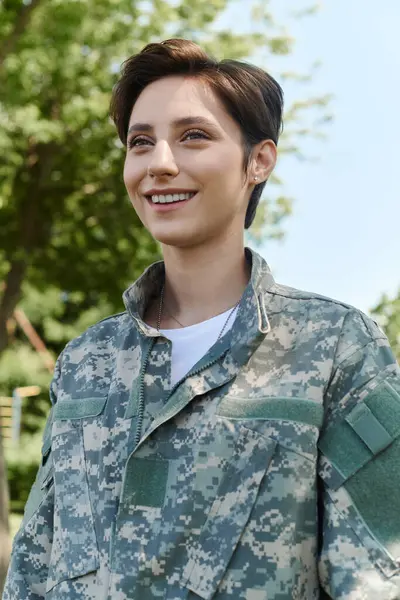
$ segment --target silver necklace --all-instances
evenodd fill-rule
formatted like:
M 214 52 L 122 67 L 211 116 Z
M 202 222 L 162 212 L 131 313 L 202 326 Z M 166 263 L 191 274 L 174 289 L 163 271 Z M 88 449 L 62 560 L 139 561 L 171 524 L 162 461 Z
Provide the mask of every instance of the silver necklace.
M 161 290 L 159 308 L 158 316 L 157 321 L 157 330 L 159 333 L 161 324 L 163 310 L 164 300 L 164 292 L 165 286 L 163 285 Z M 229 313 L 227 318 L 222 328 L 216 341 L 217 342 L 220 340 L 224 332 L 233 313 L 238 306 L 240 302 L 241 298 L 239 300 Z M 182 327 L 184 327 L 173 315 L 169 315 Z

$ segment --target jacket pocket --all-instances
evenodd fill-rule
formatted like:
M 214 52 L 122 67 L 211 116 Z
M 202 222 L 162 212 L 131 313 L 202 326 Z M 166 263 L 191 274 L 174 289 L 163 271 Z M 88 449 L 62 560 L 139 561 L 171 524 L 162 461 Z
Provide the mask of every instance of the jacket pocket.
M 180 584 L 206 600 L 210 600 L 215 593 L 247 523 L 256 500 L 260 484 L 268 469 L 276 446 L 276 442 L 244 427 L 240 427 L 239 434 L 232 458 L 228 464 L 205 523 L 198 537 L 189 541 L 187 545 L 188 561 L 184 569 Z
M 83 433 L 84 425 L 101 414 L 106 402 L 106 397 L 84 399 L 83 398 L 61 401 L 55 405 L 52 439 L 55 495 L 53 540 L 46 591 L 50 591 L 57 583 L 84 575 L 97 570 L 99 566 L 99 555 L 92 508 L 87 477 Z
M 342 421 L 328 428 L 320 439 L 319 448 L 322 453 L 319 474 L 325 484 L 326 490 L 337 509 L 346 520 L 368 552 L 370 559 L 383 573 L 387 578 L 400 573 L 400 521 L 399 517 L 400 473 L 399 463 L 400 449 L 400 395 L 386 380 L 354 407 Z

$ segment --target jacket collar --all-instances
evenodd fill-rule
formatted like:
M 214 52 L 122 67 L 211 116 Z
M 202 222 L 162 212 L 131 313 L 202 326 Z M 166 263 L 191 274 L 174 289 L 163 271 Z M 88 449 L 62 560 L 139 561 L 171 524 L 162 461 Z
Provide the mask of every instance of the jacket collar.
M 250 280 L 243 294 L 235 322 L 232 328 L 232 348 L 237 342 L 242 346 L 244 341 L 248 345 L 257 332 L 265 335 L 270 329 L 266 306 L 266 293 L 274 286 L 275 282 L 269 267 L 265 260 L 253 250 L 246 246 L 245 251 L 247 260 L 251 263 L 251 273 Z M 142 320 L 146 305 L 154 297 L 159 297 L 165 276 L 165 267 L 163 261 L 158 261 L 147 268 L 143 273 L 123 294 L 123 300 L 127 311 L 136 323 L 138 328 L 144 335 L 154 337 L 159 335 L 155 328 L 149 326 Z M 250 347 L 249 351 L 255 351 Z

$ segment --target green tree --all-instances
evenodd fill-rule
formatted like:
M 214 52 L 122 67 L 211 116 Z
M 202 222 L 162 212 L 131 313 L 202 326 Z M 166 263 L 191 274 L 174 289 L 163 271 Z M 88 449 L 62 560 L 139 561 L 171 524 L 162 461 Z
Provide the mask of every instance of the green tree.
M 181 0 L 175 1 L 93 0 L 2 0 L 0 7 L 0 283 L 0 392 L 8 395 L 14 385 L 42 381 L 45 390 L 50 375 L 42 370 L 35 354 L 18 331 L 14 334 L 6 327 L 20 302 L 50 349 L 57 355 L 67 340 L 98 319 L 122 309 L 121 292 L 151 262 L 159 256 L 158 247 L 141 225 L 129 203 L 122 181 L 123 150 L 108 116 L 110 94 L 121 62 L 149 42 L 169 37 L 189 37 L 219 57 L 243 58 L 263 49 L 266 56 L 290 55 L 294 42 L 273 20 L 266 0 L 254 2 L 253 27 L 251 33 L 241 34 L 216 26 L 219 17 L 233 0 Z M 299 155 L 299 142 L 311 129 L 302 122 L 303 115 L 313 113 L 318 134 L 325 115 L 326 98 L 307 98 L 288 107 L 280 151 Z M 258 218 L 258 230 L 269 236 L 280 236 L 279 223 L 290 211 L 290 201 L 280 192 L 278 184 L 274 193 L 269 185 L 268 196 Z M 30 407 L 24 425 L 28 432 L 35 429 L 34 412 Z M 43 418 L 46 400 L 42 397 L 35 402 L 37 419 Z M 4 510 L 0 515 L 0 553 L 4 547 Z M 5 489 L 0 468 L 0 487 Z
M 124 58 L 141 48 L 145 43 L 171 35 L 192 37 L 218 56 L 244 57 L 263 47 L 271 54 L 289 54 L 294 42 L 274 25 L 264 3 L 254 7 L 258 31 L 243 35 L 212 28 L 214 21 L 228 5 L 228 0 L 199 0 L 193 4 L 186 0 L 176 3 L 159 0 L 138 4 L 130 0 L 55 0 L 41 1 L 9 0 L 0 5 L 0 226 L 2 234 L 0 246 L 0 275 L 4 281 L 0 302 L 0 354 L 8 346 L 6 323 L 21 297 L 24 280 L 41 290 L 53 285 L 63 290 L 83 292 L 87 297 L 106 297 L 118 311 L 121 305 L 120 290 L 159 254 L 157 246 L 144 230 L 127 200 L 121 176 L 124 154 L 108 115 L 110 92 L 117 76 L 118 66 Z M 327 99 L 316 98 L 296 103 L 287 109 L 286 132 L 282 140 L 281 152 L 299 152 L 297 141 L 308 131 L 300 123 L 301 114 L 311 106 L 319 108 Z M 275 225 L 291 210 L 287 199 L 278 195 L 261 216 L 272 228 L 267 232 L 276 234 Z
M 400 362 L 400 289 L 397 297 L 390 299 L 386 294 L 382 296 L 378 303 L 371 311 L 371 315 L 375 319 L 385 332 L 388 337 L 389 341 L 398 361 Z

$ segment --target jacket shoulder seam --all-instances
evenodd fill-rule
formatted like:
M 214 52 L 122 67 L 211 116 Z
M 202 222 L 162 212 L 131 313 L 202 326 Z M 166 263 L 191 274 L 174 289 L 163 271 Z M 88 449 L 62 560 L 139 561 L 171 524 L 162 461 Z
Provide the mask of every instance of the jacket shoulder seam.
M 278 284 L 275 284 L 266 292 L 275 295 L 294 300 L 309 300 L 313 299 L 341 306 L 349 310 L 355 310 L 358 312 L 362 312 L 355 307 L 342 301 L 338 300 L 312 292 L 308 292 L 292 288 L 294 293 L 291 294 L 289 290 L 285 293 L 277 288 L 282 286 Z

